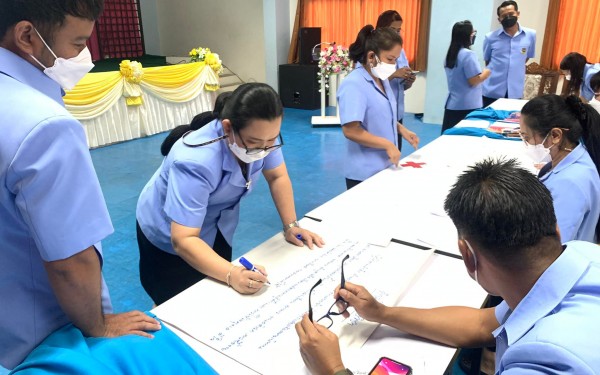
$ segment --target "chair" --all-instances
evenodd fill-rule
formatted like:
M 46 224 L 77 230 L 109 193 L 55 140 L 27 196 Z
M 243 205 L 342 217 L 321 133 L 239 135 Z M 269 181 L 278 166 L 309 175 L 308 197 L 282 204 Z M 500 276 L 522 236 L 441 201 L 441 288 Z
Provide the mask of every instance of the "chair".
M 549 94 L 556 94 L 560 73 L 543 67 L 535 62 L 533 62 L 526 66 L 526 71 L 525 84 L 523 98 L 528 100 L 540 95 Z

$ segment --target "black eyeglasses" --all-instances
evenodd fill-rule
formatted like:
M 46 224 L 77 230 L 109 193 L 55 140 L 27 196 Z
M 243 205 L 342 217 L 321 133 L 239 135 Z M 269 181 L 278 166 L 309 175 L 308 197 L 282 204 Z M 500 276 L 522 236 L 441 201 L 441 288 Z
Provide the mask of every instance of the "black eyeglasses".
M 333 321 L 332 316 L 337 316 L 341 315 L 346 312 L 348 307 L 348 303 L 341 297 L 340 297 L 332 304 L 327 313 L 316 321 L 329 329 L 333 325 Z M 319 279 L 312 287 L 309 292 L 309 305 L 308 316 L 311 322 L 313 321 L 313 316 L 311 300 L 311 294 L 315 287 L 321 284 L 322 280 L 323 279 Z M 344 262 L 349 259 L 349 255 L 346 255 L 342 261 L 341 270 L 341 278 L 340 289 L 345 288 Z M 338 311 L 333 310 L 338 305 Z
M 278 136 L 279 142 L 279 143 L 271 146 L 255 148 L 248 148 L 243 139 L 239 133 L 237 133 L 240 140 L 241 140 L 242 144 L 246 150 L 246 154 L 249 155 L 254 155 L 259 153 L 263 151 L 268 152 L 270 152 L 274 150 L 282 147 L 284 143 L 280 132 Z

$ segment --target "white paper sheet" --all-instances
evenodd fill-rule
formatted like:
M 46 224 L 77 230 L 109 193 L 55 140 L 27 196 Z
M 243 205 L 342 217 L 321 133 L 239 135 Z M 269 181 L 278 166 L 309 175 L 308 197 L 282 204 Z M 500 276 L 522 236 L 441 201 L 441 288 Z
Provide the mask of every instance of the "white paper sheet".
M 243 296 L 221 284 L 209 281 L 200 283 L 153 310 L 158 317 L 172 324 L 198 340 L 258 372 L 266 374 L 297 373 L 304 371 L 304 366 L 298 351 L 298 338 L 293 325 L 308 311 L 308 292 L 318 279 L 322 279 L 322 284 L 316 287 L 312 295 L 313 314 L 315 321 L 325 314 L 334 301 L 332 295 L 333 289 L 340 283 L 342 259 L 348 254 L 350 258 L 343 264 L 346 280 L 366 286 L 377 299 L 386 304 L 395 304 L 406 287 L 419 272 L 432 252 L 394 245 L 394 249 L 381 248 L 350 240 L 345 241 L 317 251 L 299 251 L 279 267 L 270 266 L 269 277 L 272 286 L 263 288 L 257 295 Z M 333 317 L 334 324 L 330 329 L 339 335 L 341 348 L 360 348 L 378 325 L 364 321 L 351 308 L 348 320 L 338 315 Z

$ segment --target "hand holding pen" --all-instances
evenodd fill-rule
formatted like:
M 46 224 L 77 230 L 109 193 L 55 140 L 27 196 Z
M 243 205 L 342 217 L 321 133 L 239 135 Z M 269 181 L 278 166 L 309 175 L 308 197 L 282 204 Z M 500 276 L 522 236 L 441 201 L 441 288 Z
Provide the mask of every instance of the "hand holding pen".
M 264 284 L 269 285 L 270 284 L 266 277 L 267 275 L 266 271 L 263 266 L 254 265 L 248 260 L 242 256 L 239 260 L 240 264 L 242 264 L 246 270 L 251 271 L 256 274 L 248 276 L 248 283 L 247 285 L 249 289 L 261 289 Z

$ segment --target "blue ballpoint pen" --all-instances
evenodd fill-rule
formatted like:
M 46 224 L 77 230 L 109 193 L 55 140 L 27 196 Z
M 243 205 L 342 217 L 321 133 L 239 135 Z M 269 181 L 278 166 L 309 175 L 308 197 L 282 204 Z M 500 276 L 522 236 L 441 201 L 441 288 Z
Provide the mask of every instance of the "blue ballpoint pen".
M 252 263 L 245 258 L 244 257 L 240 257 L 239 262 L 248 270 L 255 272 L 257 272 L 264 275 L 260 270 L 255 267 Z M 265 283 L 265 284 L 270 285 L 269 281 L 267 280 Z

